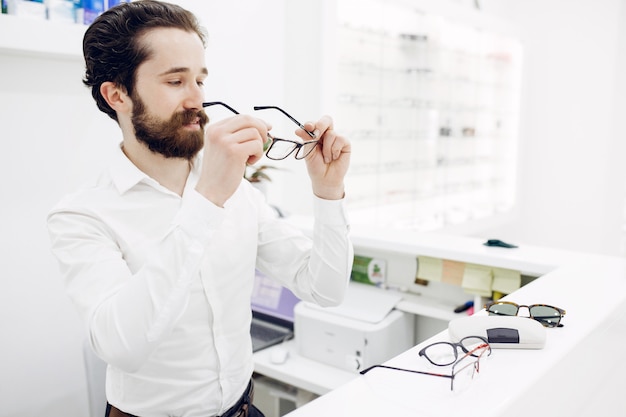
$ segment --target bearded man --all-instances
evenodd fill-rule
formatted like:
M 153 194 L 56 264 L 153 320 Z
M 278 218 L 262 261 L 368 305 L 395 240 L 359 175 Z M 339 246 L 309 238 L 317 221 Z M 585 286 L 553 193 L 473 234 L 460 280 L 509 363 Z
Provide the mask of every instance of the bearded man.
M 84 321 L 92 350 L 108 364 L 106 378 L 107 416 L 133 416 L 152 417 L 263 416 L 251 403 L 253 362 L 250 334 L 251 311 L 250 304 L 255 269 L 279 281 L 302 299 L 326 306 L 340 304 L 347 288 L 353 257 L 344 205 L 344 177 L 349 166 L 350 142 L 335 131 L 330 116 L 305 124 L 297 133 L 304 141 L 315 137 L 319 142 L 305 158 L 314 198 L 315 227 L 311 239 L 276 216 L 261 194 L 243 178 L 245 167 L 262 159 L 269 126 L 260 119 L 241 113 L 211 124 L 203 110 L 205 80 L 208 73 L 205 63 L 205 33 L 192 13 L 172 4 L 148 0 L 121 4 L 101 14 L 85 32 L 83 47 L 86 69 L 84 80 L 100 109 L 118 123 L 124 137 L 115 161 L 92 185 L 62 199 L 49 213 L 48 225 L 53 251 L 59 262 L 68 294 Z

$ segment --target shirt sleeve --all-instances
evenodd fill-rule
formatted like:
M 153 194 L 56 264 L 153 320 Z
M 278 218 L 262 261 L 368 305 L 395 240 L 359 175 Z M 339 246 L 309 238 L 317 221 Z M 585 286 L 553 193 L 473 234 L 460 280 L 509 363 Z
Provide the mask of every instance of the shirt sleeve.
M 211 204 L 193 191 L 184 195 L 181 207 L 164 235 L 144 249 L 152 254 L 138 271 L 132 273 L 114 235 L 97 213 L 92 210 L 81 208 L 60 207 L 52 211 L 48 217 L 48 226 L 53 252 L 60 264 L 68 295 L 77 307 L 87 326 L 91 345 L 99 356 L 111 365 L 129 372 L 137 370 L 157 345 L 160 338 L 172 328 L 185 309 L 192 280 L 198 273 L 206 245 L 223 217 L 222 209 Z
M 343 200 L 324 200 L 314 196 L 314 225 L 311 237 L 281 219 L 262 222 L 259 237 L 259 247 L 257 266 L 262 272 L 277 280 L 290 289 L 302 300 L 313 302 L 322 306 L 338 305 L 344 298 L 349 280 L 353 261 L 353 249 L 349 236 L 349 224 Z

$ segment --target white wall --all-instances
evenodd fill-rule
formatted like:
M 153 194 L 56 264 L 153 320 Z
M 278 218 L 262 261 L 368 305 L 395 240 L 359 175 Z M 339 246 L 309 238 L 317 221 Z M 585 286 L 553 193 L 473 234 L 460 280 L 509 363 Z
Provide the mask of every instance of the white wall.
M 524 64 L 521 126 L 520 135 L 520 180 L 518 217 L 511 223 L 479 234 L 483 236 L 496 236 L 523 243 L 622 256 L 626 167 L 624 162 L 625 150 L 624 120 L 626 90 L 624 82 L 626 47 L 626 2 L 622 0 L 550 0 L 480 0 L 483 12 L 503 17 L 519 27 L 524 45 Z
M 115 124 L 94 112 L 90 97 L 81 84 L 81 66 L 78 60 L 59 60 L 3 56 L 0 68 L 0 107 L 3 149 L 0 166 L 0 180 L 3 203 L 0 207 L 2 230 L 0 237 L 2 288 L 0 292 L 0 328 L 3 334 L 0 346 L 0 416 L 43 416 L 49 411 L 60 416 L 64 409 L 71 415 L 81 415 L 85 404 L 82 379 L 82 366 L 80 350 L 82 340 L 81 325 L 72 307 L 66 299 L 56 263 L 50 253 L 45 221 L 47 212 L 60 197 L 82 183 L 87 173 L 101 166 L 119 139 Z

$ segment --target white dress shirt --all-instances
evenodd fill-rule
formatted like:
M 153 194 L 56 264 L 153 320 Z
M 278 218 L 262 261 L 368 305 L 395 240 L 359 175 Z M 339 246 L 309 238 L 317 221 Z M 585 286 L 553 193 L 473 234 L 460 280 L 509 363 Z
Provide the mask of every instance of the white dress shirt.
M 50 212 L 48 223 L 53 251 L 59 262 L 68 294 L 85 320 L 92 349 L 108 363 L 106 389 L 108 401 L 125 412 L 144 417 L 182 416 L 187 417 L 219 415 L 233 405 L 244 392 L 253 371 L 252 349 L 249 331 L 251 318 L 250 300 L 255 268 L 279 281 L 302 299 L 324 305 L 337 305 L 344 296 L 351 271 L 353 251 L 348 235 L 348 224 L 343 202 L 314 198 L 315 227 L 312 240 L 276 216 L 256 189 L 245 180 L 222 208 L 214 205 L 194 190 L 201 165 L 200 158 L 195 159 L 182 197 L 168 190 L 134 166 L 120 150 L 116 162 L 91 186 L 66 197 Z

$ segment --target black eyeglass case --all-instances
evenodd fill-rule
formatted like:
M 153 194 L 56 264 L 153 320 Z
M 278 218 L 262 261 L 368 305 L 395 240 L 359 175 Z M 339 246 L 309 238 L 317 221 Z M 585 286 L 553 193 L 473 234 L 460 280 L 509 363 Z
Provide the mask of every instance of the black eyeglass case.
M 486 338 L 492 348 L 523 349 L 541 349 L 545 346 L 546 336 L 546 328 L 541 325 L 538 321 L 530 319 L 526 317 L 512 316 L 468 316 L 461 318 L 455 319 L 449 322 L 448 330 L 450 337 L 453 342 L 457 342 L 463 338 L 469 336 L 480 336 Z

